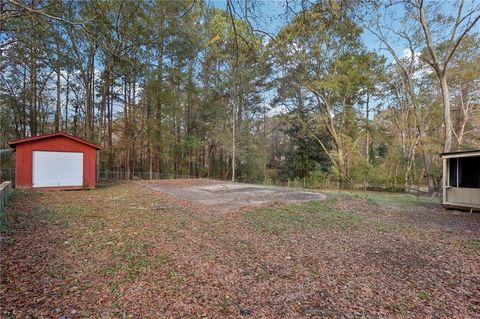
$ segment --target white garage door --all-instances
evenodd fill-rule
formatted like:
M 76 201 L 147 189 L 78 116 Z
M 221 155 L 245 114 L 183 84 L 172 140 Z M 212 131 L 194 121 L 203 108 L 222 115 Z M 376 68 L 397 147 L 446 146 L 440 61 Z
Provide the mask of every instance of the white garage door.
M 33 187 L 46 187 L 69 186 L 83 186 L 83 153 L 72 152 L 33 151 L 33 172 L 32 179 Z

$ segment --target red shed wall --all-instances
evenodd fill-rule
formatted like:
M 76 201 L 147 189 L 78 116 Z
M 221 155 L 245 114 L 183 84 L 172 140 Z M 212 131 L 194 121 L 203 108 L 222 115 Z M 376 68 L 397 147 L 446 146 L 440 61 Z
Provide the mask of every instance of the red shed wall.
M 33 151 L 83 152 L 83 182 L 86 187 L 95 187 L 96 183 L 96 149 L 87 145 L 62 136 L 56 136 L 54 137 L 29 142 L 21 143 L 16 145 L 16 187 L 32 187 L 32 161 Z

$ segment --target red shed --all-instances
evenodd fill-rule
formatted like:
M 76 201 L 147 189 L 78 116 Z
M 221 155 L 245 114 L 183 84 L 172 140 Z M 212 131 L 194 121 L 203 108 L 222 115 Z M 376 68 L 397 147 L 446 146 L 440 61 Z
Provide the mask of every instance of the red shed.
M 16 187 L 29 188 L 31 187 L 38 188 L 73 189 L 92 188 L 96 186 L 96 151 L 102 148 L 97 145 L 62 132 L 55 133 L 12 141 L 8 142 L 10 146 L 16 149 Z

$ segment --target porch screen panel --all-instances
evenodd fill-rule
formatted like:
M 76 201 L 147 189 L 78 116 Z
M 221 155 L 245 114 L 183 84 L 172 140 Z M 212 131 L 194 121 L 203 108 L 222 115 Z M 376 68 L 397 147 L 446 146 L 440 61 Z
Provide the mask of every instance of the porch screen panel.
M 454 172 L 458 174 L 458 187 L 471 188 L 480 188 L 480 156 L 470 157 L 458 158 L 458 172 Z M 451 176 L 450 180 L 453 178 Z
M 457 187 L 457 158 L 450 158 L 449 161 L 449 183 L 448 185 L 453 187 Z

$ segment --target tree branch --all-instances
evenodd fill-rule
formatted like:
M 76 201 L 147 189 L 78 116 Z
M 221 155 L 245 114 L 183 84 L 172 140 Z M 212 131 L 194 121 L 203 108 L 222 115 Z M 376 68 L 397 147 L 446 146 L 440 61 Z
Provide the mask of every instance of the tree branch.
M 75 21 L 70 21 L 61 17 L 55 16 L 25 5 L 21 3 L 16 0 L 6 0 L 21 8 L 31 13 L 37 14 L 48 18 L 66 23 L 75 26 L 83 26 L 93 20 L 93 18 L 85 21 L 73 22 Z

